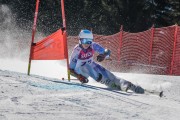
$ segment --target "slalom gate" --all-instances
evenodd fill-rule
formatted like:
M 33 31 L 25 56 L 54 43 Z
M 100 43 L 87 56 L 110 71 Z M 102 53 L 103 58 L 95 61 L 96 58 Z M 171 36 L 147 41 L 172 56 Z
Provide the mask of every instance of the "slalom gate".
M 38 17 L 39 8 L 40 0 L 36 0 L 36 4 L 34 17 L 34 21 L 32 29 L 32 38 L 31 42 L 29 58 L 28 69 L 27 74 L 30 75 L 31 67 L 31 61 L 34 60 L 61 60 L 66 59 L 67 67 L 67 72 L 69 82 L 70 80 L 69 60 L 68 55 L 67 41 L 66 26 L 65 11 L 64 4 L 64 0 L 60 0 L 61 4 L 62 19 L 63 23 L 63 27 L 58 30 L 55 32 L 51 34 L 42 40 L 39 40 L 41 41 L 35 43 L 34 41 L 35 37 L 37 23 Z
M 155 28 L 153 27 L 149 30 L 137 33 L 131 33 L 123 31 L 123 27 L 121 25 L 121 31 L 113 35 L 106 36 L 102 35 L 94 35 L 94 40 L 98 43 L 102 45 L 102 46 L 111 50 L 111 60 L 106 60 L 100 63 L 101 64 L 106 68 L 114 72 L 123 72 L 146 73 L 150 74 L 173 75 L 180 75 L 180 26 L 176 25 L 171 26 L 159 28 Z M 68 41 L 69 55 L 70 55 L 74 46 L 78 43 L 78 37 L 76 36 L 70 36 L 68 37 Z M 96 57 L 97 53 L 95 56 Z

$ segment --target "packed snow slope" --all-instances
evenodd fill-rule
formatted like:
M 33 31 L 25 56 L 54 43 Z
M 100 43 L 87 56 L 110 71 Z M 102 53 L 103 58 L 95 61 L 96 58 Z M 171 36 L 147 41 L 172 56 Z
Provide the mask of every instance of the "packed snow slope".
M 99 83 L 97 83 L 90 79 L 90 83 L 86 85 L 82 85 L 77 81 L 73 81 L 69 82 L 66 80 L 62 80 L 54 78 L 51 78 L 34 75 L 28 76 L 23 73 L 13 72 L 6 70 L 0 70 L 0 120 L 178 120 L 180 117 L 179 111 L 180 111 L 180 76 L 165 76 L 155 75 L 115 73 L 118 77 L 119 76 L 126 78 L 133 82 L 149 89 L 160 89 L 164 91 L 164 97 L 160 98 L 158 96 L 145 94 L 141 95 L 132 93 L 131 92 L 127 93 L 115 91 L 112 91 L 107 89 Z

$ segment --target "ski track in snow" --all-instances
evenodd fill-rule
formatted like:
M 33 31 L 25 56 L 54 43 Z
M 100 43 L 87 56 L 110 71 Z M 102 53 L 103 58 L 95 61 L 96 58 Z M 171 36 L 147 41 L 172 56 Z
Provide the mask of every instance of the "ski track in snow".
M 49 120 L 70 120 L 74 119 L 83 120 L 118 120 L 122 119 L 131 120 L 176 120 L 180 118 L 179 112 L 180 110 L 180 87 L 179 89 L 180 84 L 179 77 L 171 76 L 163 77 L 164 81 L 160 80 L 157 82 L 162 85 L 163 83 L 167 84 L 171 83 L 171 87 L 166 87 L 170 85 L 164 85 L 166 86 L 164 90 L 165 97 L 159 98 L 158 96 L 150 95 L 142 95 L 131 93 L 127 93 L 115 91 L 111 91 L 99 86 L 98 82 L 95 85 L 97 86 L 87 85 L 82 85 L 75 81 L 68 82 L 67 80 L 63 81 L 58 79 L 43 77 L 35 75 L 27 76 L 26 74 L 14 72 L 0 70 L 0 120 L 34 120 L 32 119 L 40 120 L 44 119 Z

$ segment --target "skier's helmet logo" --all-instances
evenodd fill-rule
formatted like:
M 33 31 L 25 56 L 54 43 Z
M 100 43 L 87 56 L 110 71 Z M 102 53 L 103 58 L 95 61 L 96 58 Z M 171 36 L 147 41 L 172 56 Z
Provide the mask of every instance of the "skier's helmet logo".
M 79 34 L 79 44 L 91 44 L 93 41 L 93 35 L 91 31 L 87 30 L 81 30 L 81 32 Z

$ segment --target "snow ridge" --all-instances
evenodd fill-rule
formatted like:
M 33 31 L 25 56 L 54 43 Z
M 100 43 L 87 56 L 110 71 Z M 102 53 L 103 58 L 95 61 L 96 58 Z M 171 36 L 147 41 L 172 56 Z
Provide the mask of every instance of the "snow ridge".
M 85 85 L 81 85 L 78 81 L 74 81 L 68 82 L 67 80 L 63 81 L 59 79 L 45 77 L 34 75 L 28 76 L 22 73 L 8 71 L 4 71 L 0 70 L 0 120 L 18 120 L 23 119 L 30 120 L 37 119 L 35 120 L 50 119 L 57 120 L 61 119 L 68 120 L 76 119 L 83 120 L 90 120 L 94 119 L 101 120 L 118 120 L 123 119 L 130 120 L 134 119 L 143 120 L 147 120 L 151 119 L 155 120 L 174 119 L 179 119 L 180 115 L 178 113 L 180 109 L 179 85 L 180 85 L 179 77 L 163 76 L 164 80 L 160 80 L 161 76 L 153 76 L 162 86 L 164 85 L 167 89 L 164 91 L 166 96 L 162 98 L 156 97 L 149 95 L 141 95 L 130 93 L 126 93 L 115 91 L 108 90 L 107 88 L 102 87 L 97 84 L 91 85 L 93 83 L 90 79 L 90 84 Z M 121 76 L 126 77 L 126 75 L 121 74 Z M 173 87 L 168 86 L 170 83 Z M 141 83 L 141 80 L 135 82 L 137 82 Z M 148 83 L 153 82 L 149 80 Z M 133 76 L 139 76 L 138 74 Z

